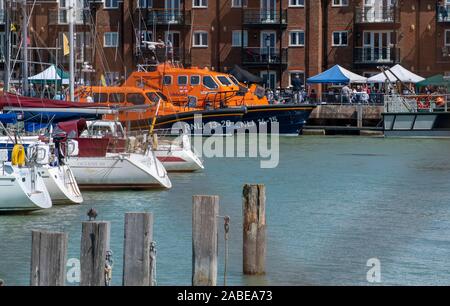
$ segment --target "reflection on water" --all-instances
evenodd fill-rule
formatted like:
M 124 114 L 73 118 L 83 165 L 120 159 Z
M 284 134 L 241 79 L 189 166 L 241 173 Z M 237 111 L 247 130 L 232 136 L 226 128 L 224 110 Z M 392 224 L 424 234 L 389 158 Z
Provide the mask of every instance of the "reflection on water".
M 9 284 L 29 284 L 31 229 L 47 229 L 69 232 L 69 257 L 79 257 L 81 224 L 89 208 L 95 207 L 99 215 L 97 219 L 111 221 L 111 248 L 114 253 L 113 283 L 119 285 L 121 281 L 124 213 L 131 211 L 146 211 L 155 213 L 154 237 L 157 242 L 157 280 L 159 285 L 189 285 L 191 278 L 191 197 L 195 194 L 220 194 L 220 214 L 231 216 L 228 284 L 235 285 L 319 285 L 366 284 L 367 262 L 371 257 L 381 260 L 382 284 L 448 284 L 450 280 L 450 264 L 447 259 L 450 247 L 450 164 L 448 160 L 450 140 L 409 140 L 403 139 L 302 137 L 298 138 L 282 138 L 281 143 L 280 165 L 275 169 L 260 169 L 258 159 L 206 159 L 206 171 L 192 174 L 171 174 L 174 189 L 167 191 L 125 192 L 84 192 L 85 204 L 78 206 L 65 206 L 26 215 L 0 215 L 0 276 Z M 268 228 L 267 275 L 260 277 L 246 277 L 242 276 L 241 190 L 244 183 L 263 183 L 267 185 L 267 218 Z M 223 280 L 223 226 L 219 226 L 219 285 Z

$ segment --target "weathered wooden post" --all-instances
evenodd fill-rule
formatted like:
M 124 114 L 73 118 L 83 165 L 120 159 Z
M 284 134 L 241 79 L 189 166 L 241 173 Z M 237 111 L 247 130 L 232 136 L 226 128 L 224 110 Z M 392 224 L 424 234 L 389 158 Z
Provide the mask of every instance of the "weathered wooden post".
M 243 190 L 243 270 L 244 274 L 252 275 L 265 273 L 266 247 L 266 228 L 265 205 L 266 200 L 265 193 L 265 185 L 244 185 Z
M 152 276 L 153 274 L 151 262 L 151 244 L 153 240 L 153 214 L 149 213 L 125 213 L 125 228 L 124 233 L 123 286 L 148 286 L 152 285 Z
M 217 283 L 217 269 L 218 237 L 217 218 L 219 211 L 219 196 L 193 196 L 192 236 L 193 242 L 193 257 L 192 286 L 215 286 Z
M 31 286 L 65 286 L 67 252 L 68 236 L 66 233 L 40 231 L 32 231 L 32 243 L 31 266 L 31 278 L 30 282 Z
M 362 104 L 358 104 L 357 107 L 357 126 L 358 128 L 362 128 L 363 126 L 363 115 L 364 111 L 363 106 Z
M 105 273 L 106 255 L 109 248 L 110 222 L 105 222 L 87 221 L 82 223 L 81 251 L 80 258 L 80 286 L 105 286 Z

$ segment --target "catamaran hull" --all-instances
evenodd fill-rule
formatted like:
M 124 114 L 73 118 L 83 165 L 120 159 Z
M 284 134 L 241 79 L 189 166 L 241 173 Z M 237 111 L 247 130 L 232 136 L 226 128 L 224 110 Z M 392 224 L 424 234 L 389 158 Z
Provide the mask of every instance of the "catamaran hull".
M 412 112 L 390 113 L 383 113 L 384 131 L 384 137 L 397 137 L 420 138 L 450 138 L 450 112 L 427 112 Z
M 38 175 L 35 176 L 35 185 L 34 190 L 31 186 L 31 178 L 30 169 L 26 168 L 16 169 L 10 174 L 0 173 L 0 212 L 31 211 L 45 209 L 52 207 L 52 201 L 47 189 L 42 178 Z
M 39 168 L 39 170 L 51 197 L 54 204 L 80 204 L 83 202 L 83 198 L 79 189 L 78 185 L 72 172 L 69 166 L 65 165 L 54 167 L 46 166 Z
M 154 156 L 153 158 L 138 154 L 122 154 L 108 153 L 106 157 L 70 157 L 68 163 L 72 170 L 81 189 L 94 189 L 98 190 L 109 189 L 138 189 L 161 188 L 171 188 L 172 185 L 166 171 L 160 162 Z

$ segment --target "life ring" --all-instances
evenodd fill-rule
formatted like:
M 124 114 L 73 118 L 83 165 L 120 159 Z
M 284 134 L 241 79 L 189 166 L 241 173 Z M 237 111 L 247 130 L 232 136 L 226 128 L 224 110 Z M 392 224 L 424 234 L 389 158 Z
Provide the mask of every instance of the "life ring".
M 13 148 L 12 153 L 11 161 L 13 166 L 24 166 L 25 164 L 25 150 L 23 146 L 23 145 L 16 144 Z
M 420 98 L 418 98 L 417 103 L 418 108 L 421 109 L 429 109 L 431 104 L 430 103 L 429 97 L 423 98 L 426 100 L 424 100 Z

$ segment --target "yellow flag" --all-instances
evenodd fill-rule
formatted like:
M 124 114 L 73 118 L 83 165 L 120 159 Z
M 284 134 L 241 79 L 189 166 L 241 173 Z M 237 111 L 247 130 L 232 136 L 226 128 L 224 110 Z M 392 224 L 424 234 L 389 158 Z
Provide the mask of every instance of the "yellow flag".
M 66 34 L 63 33 L 63 50 L 64 56 L 68 55 L 70 52 L 70 48 L 68 39 L 66 35 Z
M 101 82 L 102 86 L 107 86 L 106 81 L 106 80 L 103 74 L 101 76 Z
M 11 24 L 11 32 L 15 32 L 16 31 L 16 27 L 12 22 Z

